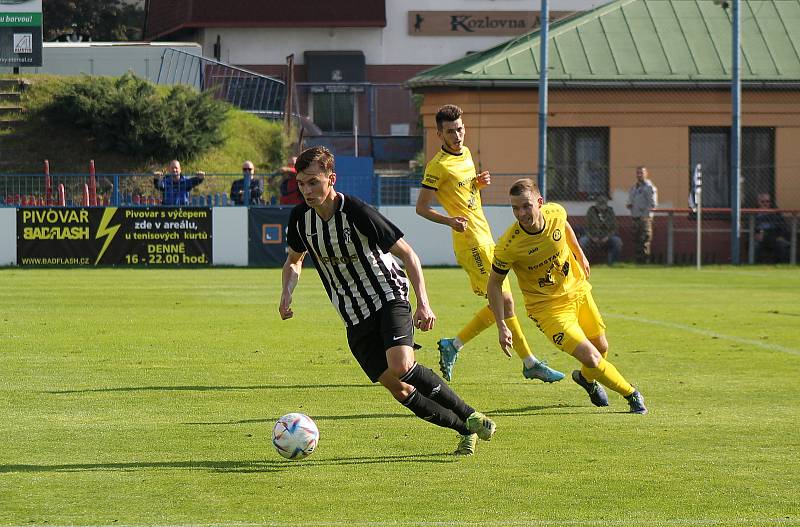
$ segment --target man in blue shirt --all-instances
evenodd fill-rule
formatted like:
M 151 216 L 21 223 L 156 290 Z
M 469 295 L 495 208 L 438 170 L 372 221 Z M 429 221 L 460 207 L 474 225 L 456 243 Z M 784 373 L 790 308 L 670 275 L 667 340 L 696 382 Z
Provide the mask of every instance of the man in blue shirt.
M 201 171 L 197 173 L 195 177 L 189 178 L 182 175 L 180 162 L 177 160 L 171 160 L 169 168 L 170 175 L 162 177 L 162 172 L 155 172 L 153 182 L 156 189 L 162 192 L 162 205 L 175 206 L 186 206 L 190 205 L 189 196 L 191 189 L 200 184 L 204 179 L 205 173 Z

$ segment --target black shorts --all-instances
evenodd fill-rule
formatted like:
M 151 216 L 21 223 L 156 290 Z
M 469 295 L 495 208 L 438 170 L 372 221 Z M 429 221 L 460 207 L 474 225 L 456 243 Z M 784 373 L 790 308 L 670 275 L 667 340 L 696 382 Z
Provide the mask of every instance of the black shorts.
M 389 348 L 400 345 L 413 346 L 414 338 L 414 329 L 413 318 L 410 303 L 404 300 L 393 300 L 384 305 L 377 313 L 359 324 L 347 328 L 347 335 L 349 346 L 353 355 L 372 382 L 377 382 L 380 375 L 387 370 L 388 366 L 386 352 Z

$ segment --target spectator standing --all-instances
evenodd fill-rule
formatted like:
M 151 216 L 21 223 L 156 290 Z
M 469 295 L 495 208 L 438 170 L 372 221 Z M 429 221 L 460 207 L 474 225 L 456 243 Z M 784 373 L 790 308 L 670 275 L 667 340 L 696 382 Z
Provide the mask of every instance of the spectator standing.
M 257 205 L 261 203 L 261 198 L 263 194 L 263 182 L 254 177 L 255 166 L 250 160 L 244 162 L 242 167 L 243 177 L 234 181 L 231 186 L 230 195 L 232 201 L 237 205 L 245 205 L 244 195 L 246 184 L 246 180 L 249 180 L 249 188 L 250 198 L 247 203 L 250 205 Z
M 194 177 L 188 178 L 183 175 L 181 169 L 181 163 L 177 160 L 171 160 L 169 167 L 169 174 L 165 175 L 160 171 L 155 172 L 153 182 L 155 188 L 162 192 L 162 205 L 177 206 L 186 206 L 190 204 L 189 196 L 192 189 L 204 181 L 205 173 L 199 170 Z
M 296 176 L 296 171 L 295 164 L 298 157 L 292 157 L 288 166 L 282 167 L 281 170 L 282 176 L 279 190 L 280 194 L 279 203 L 282 205 L 296 205 L 304 202 L 303 197 L 298 187 Z
M 761 263 L 789 263 L 790 239 L 789 229 L 783 215 L 774 209 L 770 194 L 761 192 L 758 196 L 758 208 L 764 210 L 755 216 L 755 261 Z
M 599 193 L 594 204 L 588 208 L 586 216 L 586 233 L 578 239 L 584 252 L 588 255 L 592 249 L 601 249 L 606 251 L 608 265 L 612 265 L 619 260 L 623 243 L 617 233 L 618 229 L 618 223 L 613 208 L 609 206 L 607 197 Z
M 650 260 L 653 229 L 653 214 L 652 209 L 658 205 L 657 187 L 650 181 L 647 167 L 639 166 L 636 170 L 636 183 L 631 187 L 626 205 L 631 213 L 635 251 L 635 258 L 637 263 L 646 263 Z

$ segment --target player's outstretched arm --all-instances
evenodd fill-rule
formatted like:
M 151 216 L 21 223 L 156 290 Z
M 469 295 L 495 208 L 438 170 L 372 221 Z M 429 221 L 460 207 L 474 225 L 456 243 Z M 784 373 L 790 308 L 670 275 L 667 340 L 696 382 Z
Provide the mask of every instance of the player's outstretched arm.
M 590 275 L 590 264 L 578 241 L 574 231 L 569 223 L 566 221 L 567 240 L 567 244 L 581 266 L 584 270 L 587 279 Z
M 305 252 L 297 252 L 288 247 L 288 254 L 282 270 L 282 292 L 279 307 L 279 311 L 282 321 L 293 317 L 293 311 L 291 307 L 292 299 L 292 294 L 299 280 L 300 275 L 302 271 L 302 262 L 305 256 Z
M 419 258 L 413 249 L 405 240 L 401 238 L 390 248 L 390 253 L 402 261 L 409 279 L 414 290 L 417 300 L 417 304 L 414 316 L 414 322 L 416 327 L 423 331 L 427 331 L 433 328 L 435 324 L 436 317 L 429 304 L 426 287 Z
M 512 356 L 511 352 L 513 343 L 512 333 L 504 321 L 504 300 L 502 290 L 502 284 L 506 277 L 492 269 L 488 281 L 487 292 L 490 308 L 495 318 L 498 329 L 499 346 L 508 357 Z
M 447 216 L 438 212 L 432 208 L 431 204 L 435 195 L 435 191 L 429 188 L 422 187 L 419 193 L 415 209 L 417 214 L 430 221 L 448 226 L 458 232 L 464 232 L 467 226 L 468 219 L 460 216 L 454 217 Z

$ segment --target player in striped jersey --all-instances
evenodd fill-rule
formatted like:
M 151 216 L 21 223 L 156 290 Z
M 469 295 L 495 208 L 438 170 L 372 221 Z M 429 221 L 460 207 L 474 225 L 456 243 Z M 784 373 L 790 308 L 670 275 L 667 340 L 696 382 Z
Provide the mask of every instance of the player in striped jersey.
M 298 186 L 305 200 L 291 211 L 288 227 L 288 255 L 282 272 L 282 291 L 279 308 L 283 320 L 293 317 L 292 295 L 300 276 L 305 255 L 311 257 L 332 303 L 345 323 L 349 347 L 362 368 L 372 382 L 379 382 L 402 404 L 423 420 L 457 431 L 461 435 L 455 455 L 472 455 L 478 438 L 489 441 L 495 430 L 494 422 L 467 404 L 433 371 L 416 362 L 414 350 L 414 330 L 428 331 L 434 327 L 436 317 L 429 305 L 424 279 L 419 259 L 398 228 L 376 210 L 357 198 L 336 192 L 334 187 L 337 177 L 332 154 L 325 147 L 315 147 L 302 152 L 295 164 Z M 417 304 L 413 314 L 409 300 L 409 285 L 414 288 Z M 404 264 L 405 272 L 397 263 L 394 256 Z
M 491 179 L 488 170 L 477 174 L 469 149 L 464 145 L 465 129 L 461 118 L 462 110 L 454 105 L 444 105 L 436 114 L 437 134 L 442 144 L 441 149 L 427 164 L 416 206 L 416 213 L 433 222 L 446 225 L 452 229 L 453 246 L 457 262 L 467 273 L 474 293 L 485 298 L 487 294 L 487 283 L 494 246 L 494 242 L 490 228 L 482 209 L 480 189 L 489 185 Z M 563 379 L 564 374 L 550 368 L 533 355 L 515 314 L 511 288 L 506 284 L 503 288 L 504 311 L 501 316 L 514 335 L 514 350 L 523 362 L 523 377 L 531 379 L 539 379 L 545 382 L 555 382 Z M 450 381 L 457 356 L 463 346 L 495 322 L 495 315 L 486 304 L 454 338 L 444 338 L 439 341 L 440 367 L 445 379 Z M 443 215 L 431 207 L 434 195 L 448 215 Z M 509 357 L 510 352 L 504 350 Z
M 587 391 L 593 404 L 597 406 L 608 406 L 608 398 L 600 383 L 625 397 L 632 413 L 647 414 L 643 396 L 618 371 L 606 358 L 608 354 L 608 342 L 605 335 L 605 325 L 592 296 L 589 282 L 590 266 L 567 219 L 566 209 L 555 203 L 545 204 L 536 184 L 529 178 L 517 180 L 510 188 L 510 199 L 513 212 L 518 221 L 509 228 L 497 243 L 488 284 L 489 300 L 494 313 L 503 313 L 502 285 L 508 272 L 513 269 L 523 294 L 528 315 L 551 342 L 581 362 L 581 369 L 572 372 L 572 379 Z M 512 333 L 502 319 L 497 320 L 500 347 L 505 349 L 513 345 Z

